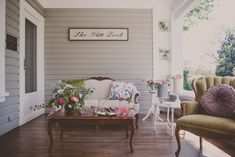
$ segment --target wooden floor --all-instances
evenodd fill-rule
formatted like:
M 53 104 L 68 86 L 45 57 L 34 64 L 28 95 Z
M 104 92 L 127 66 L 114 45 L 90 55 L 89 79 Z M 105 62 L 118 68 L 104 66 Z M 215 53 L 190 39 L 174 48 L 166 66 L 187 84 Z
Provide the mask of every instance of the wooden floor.
M 174 153 L 177 147 L 175 137 L 170 137 L 170 130 L 165 128 L 164 126 L 159 126 L 155 135 L 153 134 L 152 127 L 152 119 L 150 118 L 144 122 L 140 121 L 138 130 L 136 130 L 133 141 L 134 153 L 130 152 L 128 141 L 126 138 L 125 132 L 116 128 L 97 128 L 93 126 L 88 126 L 80 128 L 65 130 L 64 137 L 62 141 L 59 138 L 59 129 L 55 129 L 55 137 L 54 146 L 51 153 L 49 155 L 47 150 L 49 143 L 49 141 L 46 129 L 47 123 L 47 117 L 44 115 L 0 137 L 0 157 L 174 157 Z M 197 138 L 195 142 L 187 133 L 186 140 L 182 138 L 182 150 L 180 154 L 181 157 L 227 157 L 228 155 L 204 141 L 204 148 L 203 153 L 199 153 Z M 235 150 L 229 150 L 232 152 L 235 154 Z

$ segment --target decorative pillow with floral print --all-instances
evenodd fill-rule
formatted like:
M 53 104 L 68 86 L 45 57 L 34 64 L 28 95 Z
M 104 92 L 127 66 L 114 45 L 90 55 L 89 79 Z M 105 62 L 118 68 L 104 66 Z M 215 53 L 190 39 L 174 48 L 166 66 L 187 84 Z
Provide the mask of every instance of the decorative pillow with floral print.
M 108 99 L 111 100 L 126 100 L 130 99 L 134 89 L 134 85 L 132 83 L 128 83 L 124 82 L 113 81 L 111 87 L 110 93 Z

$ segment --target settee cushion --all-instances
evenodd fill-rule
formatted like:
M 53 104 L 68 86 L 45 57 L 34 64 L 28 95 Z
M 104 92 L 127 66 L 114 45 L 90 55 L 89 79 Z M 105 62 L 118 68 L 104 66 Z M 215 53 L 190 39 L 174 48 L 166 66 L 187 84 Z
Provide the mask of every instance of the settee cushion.
M 99 103 L 97 99 L 86 99 L 85 98 L 84 103 L 86 107 L 94 106 L 98 106 Z
M 103 99 L 107 99 L 108 96 L 110 91 L 111 85 L 112 80 L 100 80 L 102 81 L 92 79 L 90 80 L 86 80 L 85 83 L 85 87 L 88 88 L 94 89 L 94 92 L 91 94 L 90 99 L 99 99 L 97 100 Z
M 99 100 L 99 102 L 98 106 L 102 108 L 106 108 L 110 107 L 117 108 L 119 105 L 120 101 L 118 100 L 112 100 L 102 99 L 104 100 Z
M 191 132 L 197 135 L 199 135 L 203 137 L 207 137 L 211 138 L 218 137 L 228 137 L 235 138 L 235 120 L 221 117 L 217 117 L 208 115 L 198 114 L 194 114 L 192 115 L 183 116 L 177 120 L 177 126 L 179 126 L 183 129 Z
M 231 86 L 223 84 L 219 84 L 221 85 L 214 86 L 210 88 L 202 95 L 201 100 L 200 102 L 202 106 L 207 113 L 212 115 L 226 117 L 231 118 L 235 118 L 235 90 Z
M 108 99 L 113 100 L 122 100 L 120 99 L 125 100 L 130 99 L 134 89 L 134 85 L 131 83 L 121 82 L 117 81 L 113 81 L 111 87 L 110 93 Z
M 110 108 L 108 107 L 118 108 L 121 103 L 125 103 L 128 101 L 122 100 L 123 101 L 115 100 L 109 100 L 105 99 L 103 100 L 99 100 L 98 105 L 100 108 Z M 128 102 L 128 105 L 129 109 L 132 109 L 138 112 L 139 112 L 139 104 L 137 103 Z

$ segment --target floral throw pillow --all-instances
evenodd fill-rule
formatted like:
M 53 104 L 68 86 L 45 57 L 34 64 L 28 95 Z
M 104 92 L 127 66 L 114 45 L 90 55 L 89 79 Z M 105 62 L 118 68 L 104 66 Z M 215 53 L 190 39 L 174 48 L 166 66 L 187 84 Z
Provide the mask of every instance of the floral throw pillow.
M 134 85 L 132 83 L 128 83 L 124 82 L 113 81 L 111 87 L 110 93 L 108 99 L 111 100 L 126 100 L 130 99 L 134 89 Z

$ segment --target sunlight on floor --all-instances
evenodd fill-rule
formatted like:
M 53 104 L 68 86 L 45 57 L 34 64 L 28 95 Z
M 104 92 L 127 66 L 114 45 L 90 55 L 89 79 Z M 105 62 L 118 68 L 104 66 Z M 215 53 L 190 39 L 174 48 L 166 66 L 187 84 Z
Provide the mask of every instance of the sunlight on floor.
M 230 157 L 230 155 L 229 155 L 218 148 L 212 144 L 205 140 L 203 140 L 203 150 L 201 156 L 202 157 Z M 196 147 L 197 148 L 194 148 L 199 150 L 199 137 L 191 133 L 187 132 L 185 132 L 185 136 L 184 138 L 187 142 Z M 211 155 L 208 155 L 209 154 Z

